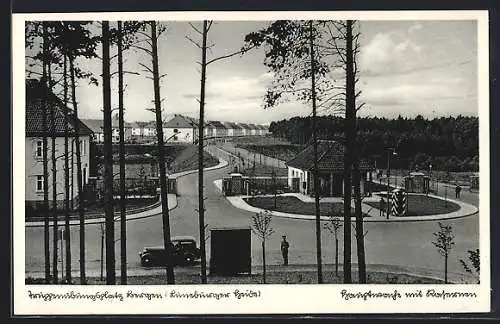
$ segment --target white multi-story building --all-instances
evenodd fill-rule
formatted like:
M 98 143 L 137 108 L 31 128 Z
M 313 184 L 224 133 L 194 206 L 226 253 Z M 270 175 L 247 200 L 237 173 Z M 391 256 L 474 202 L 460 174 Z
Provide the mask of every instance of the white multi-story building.
M 163 126 L 163 135 L 164 139 L 170 143 L 193 143 L 197 142 L 198 138 L 198 125 L 196 120 L 192 118 L 177 114 L 173 118 L 166 122 Z
M 49 94 L 47 123 L 48 131 L 47 145 L 48 165 L 48 188 L 44 188 L 43 157 L 43 119 L 41 99 L 42 95 L 42 85 L 36 80 L 28 80 L 26 84 L 26 122 L 25 145 L 25 199 L 26 205 L 36 209 L 42 206 L 44 191 L 48 189 L 49 205 L 52 206 L 53 180 L 55 174 L 58 208 L 64 207 L 65 189 L 64 164 L 65 122 L 63 112 L 64 107 L 59 99 L 53 94 Z M 69 136 L 68 155 L 70 179 L 70 197 L 73 207 L 77 206 L 78 198 L 76 152 L 75 132 L 73 116 L 70 111 L 68 124 Z M 92 130 L 79 120 L 79 135 L 81 158 L 82 184 L 87 184 L 90 166 L 90 150 Z M 55 147 L 56 165 L 55 172 L 52 167 L 52 139 L 55 135 Z M 51 116 L 53 110 L 55 117 Z

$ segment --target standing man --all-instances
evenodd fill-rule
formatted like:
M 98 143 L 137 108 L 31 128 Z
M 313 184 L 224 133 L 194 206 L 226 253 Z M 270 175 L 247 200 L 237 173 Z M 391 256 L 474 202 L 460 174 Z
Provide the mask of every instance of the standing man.
M 456 187 L 456 198 L 460 198 L 461 187 L 462 186 L 458 185 Z
M 283 258 L 284 265 L 287 266 L 288 264 L 288 254 L 289 244 L 286 239 L 286 237 L 284 234 L 282 237 L 281 246 L 281 250 Z
M 383 197 L 382 196 L 379 203 L 380 203 L 379 209 L 380 211 L 379 216 L 384 216 L 386 209 L 387 208 L 386 205 L 385 201 Z

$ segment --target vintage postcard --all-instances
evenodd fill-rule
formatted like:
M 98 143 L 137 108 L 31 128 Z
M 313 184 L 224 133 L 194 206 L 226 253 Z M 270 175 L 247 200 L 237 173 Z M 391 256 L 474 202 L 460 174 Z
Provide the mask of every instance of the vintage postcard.
M 453 11 L 323 12 L 174 12 L 13 14 L 13 85 L 14 213 L 13 217 L 14 315 L 119 314 L 347 314 L 370 313 L 469 313 L 490 311 L 489 162 L 489 43 L 487 11 Z

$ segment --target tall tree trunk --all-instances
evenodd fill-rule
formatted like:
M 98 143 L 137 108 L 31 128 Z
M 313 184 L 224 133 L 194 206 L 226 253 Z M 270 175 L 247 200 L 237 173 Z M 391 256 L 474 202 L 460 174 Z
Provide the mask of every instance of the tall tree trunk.
M 346 36 L 346 98 L 350 98 L 346 107 L 350 112 L 349 118 L 350 130 L 349 142 L 353 168 L 353 179 L 355 206 L 356 242 L 358 262 L 358 274 L 360 283 L 366 283 L 366 271 L 363 222 L 360 181 L 361 181 L 359 166 L 359 153 L 357 147 L 356 102 L 356 92 L 355 87 L 356 83 L 355 79 L 356 77 L 354 67 L 354 59 L 352 21 L 347 21 Z
M 52 180 L 52 203 L 53 235 L 53 277 L 54 283 L 58 283 L 58 235 L 57 194 L 57 167 L 56 144 L 56 111 L 57 107 L 53 104 L 51 104 L 51 148 Z M 51 66 L 49 62 L 48 67 L 48 81 L 49 93 L 53 92 L 52 91 L 51 70 Z
M 263 267 L 263 282 L 265 285 L 266 281 L 266 265 L 265 248 L 265 240 L 262 240 L 262 249 Z
M 356 228 L 355 232 L 356 234 L 357 251 L 358 263 L 358 269 L 359 283 L 366 283 L 366 263 L 365 258 L 364 235 L 364 231 L 362 210 L 361 199 L 360 180 L 359 161 L 356 155 L 353 165 L 353 174 L 355 197 L 355 206 Z
M 86 283 L 85 260 L 85 219 L 84 210 L 83 187 L 82 170 L 81 151 L 79 134 L 80 136 L 80 126 L 78 116 L 78 110 L 76 98 L 75 68 L 74 65 L 74 57 L 70 56 L 69 59 L 70 67 L 71 87 L 72 93 L 73 115 L 74 138 L 76 159 L 77 175 L 78 208 L 79 220 L 79 231 L 80 265 L 80 283 L 84 286 Z
M 203 138 L 204 126 L 204 117 L 205 95 L 206 73 L 206 61 L 207 39 L 208 28 L 207 26 L 208 22 L 204 19 L 203 23 L 202 40 L 202 52 L 201 75 L 200 104 L 198 134 L 199 132 L 198 149 L 198 195 L 199 200 L 198 204 L 199 222 L 200 247 L 201 261 L 201 284 L 207 284 L 206 263 L 205 219 L 204 198 L 204 142 Z
M 120 142 L 119 146 L 120 190 L 120 251 L 121 265 L 120 267 L 121 271 L 120 282 L 123 286 L 127 284 L 127 262 L 126 239 L 126 203 L 125 180 L 125 161 L 124 128 L 124 115 L 123 92 L 123 58 L 122 35 L 122 22 L 118 20 L 118 97 L 119 119 L 119 137 Z
M 69 130 L 68 123 L 69 125 L 68 106 L 68 91 L 67 68 L 67 56 L 64 55 L 63 77 L 64 97 L 64 106 L 63 108 L 64 118 L 64 180 L 65 196 L 64 200 L 65 204 L 65 226 L 64 226 L 66 235 L 65 238 L 66 275 L 66 280 L 69 284 L 71 281 L 71 252 L 70 229 L 70 186 L 69 163 Z
M 448 256 L 449 255 L 445 254 L 445 271 L 444 269 L 445 275 L 445 284 L 449 283 L 448 282 Z
M 337 278 L 338 276 L 338 261 L 339 257 L 338 252 L 338 240 L 336 236 L 335 239 L 335 274 Z
M 48 38 L 47 23 L 43 21 L 43 53 L 44 59 L 42 62 L 43 69 L 42 74 L 42 86 L 43 90 L 42 107 L 42 148 L 43 170 L 43 209 L 42 207 L 44 218 L 44 244 L 45 278 L 46 283 L 49 283 L 51 278 L 50 269 L 51 268 L 50 261 L 50 244 L 49 212 L 48 175 L 48 129 L 47 122 L 48 98 L 47 75 L 45 56 L 46 58 L 48 54 Z
M 310 49 L 311 71 L 311 83 L 312 105 L 312 125 L 313 137 L 314 159 L 314 164 L 313 181 L 315 197 L 315 211 L 316 243 L 317 271 L 318 283 L 323 283 L 322 266 L 321 237 L 320 216 L 320 202 L 318 182 L 319 182 L 318 175 L 318 145 L 316 123 L 316 98 L 315 71 L 314 46 L 313 25 L 312 20 L 309 21 L 310 29 Z
M 344 283 L 352 283 L 351 264 L 351 209 L 352 187 L 352 172 L 353 150 L 355 143 L 355 123 L 353 127 L 353 121 L 355 122 L 355 98 L 353 90 L 354 90 L 354 75 L 352 39 L 352 21 L 348 20 L 346 23 L 347 27 L 346 36 L 346 107 L 345 128 L 346 140 L 344 162 Z
M 113 187 L 113 165 L 111 112 L 110 61 L 110 48 L 109 21 L 102 21 L 102 43 L 103 49 L 102 62 L 103 94 L 103 114 L 104 150 L 104 191 L 105 213 L 106 250 L 106 285 L 116 285 L 115 260 L 115 241 Z
M 165 162 L 164 142 L 163 133 L 162 120 L 161 101 L 159 79 L 159 72 L 157 46 L 157 38 L 156 21 L 150 21 L 151 28 L 152 56 L 154 91 L 154 96 L 156 119 L 156 126 L 158 146 L 158 159 L 160 175 L 161 200 L 162 206 L 163 235 L 164 245 L 167 255 L 167 263 L 166 267 L 167 279 L 167 284 L 174 284 L 175 282 L 173 267 L 172 249 L 171 245 L 169 212 L 168 201 L 168 192 Z

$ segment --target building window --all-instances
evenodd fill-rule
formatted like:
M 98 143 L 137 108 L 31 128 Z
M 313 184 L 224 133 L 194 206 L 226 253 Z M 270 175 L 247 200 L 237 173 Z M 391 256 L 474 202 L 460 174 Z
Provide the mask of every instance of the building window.
M 39 192 L 43 191 L 44 189 L 43 184 L 44 186 L 44 179 L 43 175 L 37 175 L 36 178 L 36 191 Z
M 36 157 L 42 157 L 43 153 L 43 141 L 41 140 L 37 140 L 36 143 Z
M 80 151 L 81 155 L 86 155 L 86 144 L 85 146 L 86 142 L 82 140 L 80 142 Z

